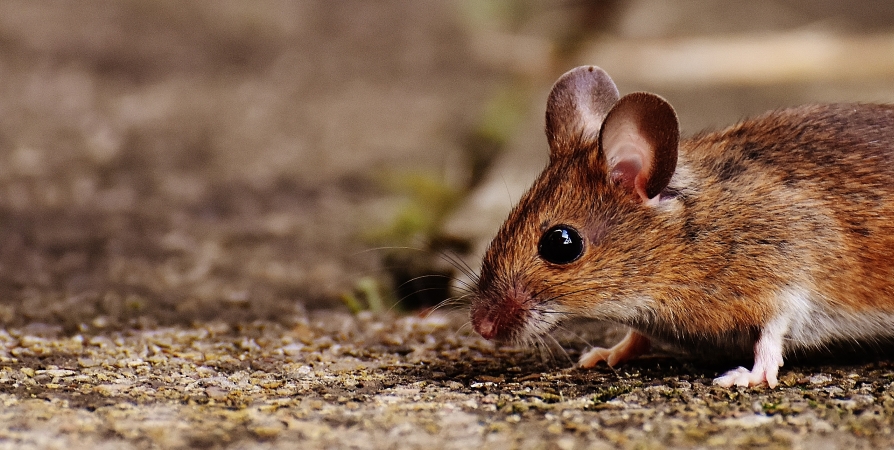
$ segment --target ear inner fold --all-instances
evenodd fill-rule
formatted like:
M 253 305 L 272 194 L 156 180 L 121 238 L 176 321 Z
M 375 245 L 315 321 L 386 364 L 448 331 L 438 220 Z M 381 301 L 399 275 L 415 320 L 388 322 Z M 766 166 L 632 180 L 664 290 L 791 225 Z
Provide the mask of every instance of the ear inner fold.
M 632 188 L 645 201 L 655 198 L 667 186 L 676 168 L 679 134 L 677 118 L 673 108 L 662 98 L 654 94 L 641 92 L 627 95 L 620 99 L 607 115 L 600 133 L 600 140 L 598 160 L 590 162 L 594 164 L 607 164 L 611 177 Z
M 618 89 L 606 72 L 595 66 L 581 66 L 567 72 L 556 81 L 549 96 L 546 112 L 546 132 L 550 147 L 550 159 L 569 155 L 576 150 L 576 146 L 585 143 L 581 140 L 589 138 L 596 141 L 604 119 L 619 97 Z

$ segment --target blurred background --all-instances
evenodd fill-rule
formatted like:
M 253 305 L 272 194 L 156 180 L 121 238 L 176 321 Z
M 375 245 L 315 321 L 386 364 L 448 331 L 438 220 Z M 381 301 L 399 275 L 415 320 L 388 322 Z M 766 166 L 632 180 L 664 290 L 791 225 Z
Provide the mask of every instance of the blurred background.
M 894 102 L 894 1 L 762 0 L 743 2 L 712 0 L 390 0 L 386 1 L 180 0 L 56 1 L 6 0 L 0 3 L 0 325 L 39 323 L 71 330 L 123 326 L 152 326 L 210 320 L 284 320 L 309 308 L 387 309 L 398 299 L 402 310 L 424 309 L 448 297 L 448 282 L 465 263 L 474 268 L 487 241 L 546 160 L 543 118 L 546 96 L 554 79 L 573 66 L 592 63 L 608 70 L 623 93 L 646 89 L 664 96 L 677 108 L 684 133 L 728 125 L 750 114 L 801 103 L 845 101 Z

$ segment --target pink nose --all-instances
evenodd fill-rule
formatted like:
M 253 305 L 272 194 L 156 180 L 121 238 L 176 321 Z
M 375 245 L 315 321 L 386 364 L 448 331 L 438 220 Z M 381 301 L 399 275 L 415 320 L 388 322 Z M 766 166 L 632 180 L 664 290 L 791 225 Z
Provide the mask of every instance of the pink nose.
M 485 317 L 477 321 L 474 325 L 475 330 L 483 337 L 488 340 L 493 339 L 497 334 L 497 327 L 495 321 L 490 318 L 485 316 Z

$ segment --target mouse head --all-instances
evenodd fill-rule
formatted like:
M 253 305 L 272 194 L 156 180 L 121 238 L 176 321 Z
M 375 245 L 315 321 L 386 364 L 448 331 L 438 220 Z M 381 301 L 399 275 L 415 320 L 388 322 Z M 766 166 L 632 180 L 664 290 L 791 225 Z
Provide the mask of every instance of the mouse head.
M 486 252 L 471 312 L 473 327 L 486 339 L 517 340 L 548 331 L 564 316 L 584 313 L 592 316 L 593 303 L 600 302 L 606 319 L 624 305 L 612 306 L 623 286 L 624 272 L 632 269 L 630 259 L 643 252 L 635 247 L 642 244 L 627 236 L 641 231 L 652 215 L 675 170 L 679 135 L 676 115 L 668 103 L 652 93 L 633 93 L 620 98 L 616 86 L 605 72 L 589 65 L 570 70 L 556 82 L 549 96 L 546 114 L 546 132 L 550 149 L 549 163 L 534 184 L 515 207 Z

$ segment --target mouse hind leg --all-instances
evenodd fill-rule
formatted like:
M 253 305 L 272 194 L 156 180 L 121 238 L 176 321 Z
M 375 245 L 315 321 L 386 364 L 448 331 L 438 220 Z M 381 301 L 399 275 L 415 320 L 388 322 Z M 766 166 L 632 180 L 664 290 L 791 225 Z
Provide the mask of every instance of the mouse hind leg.
M 625 337 L 617 344 L 610 348 L 594 347 L 581 356 L 577 365 L 582 368 L 592 368 L 599 362 L 604 361 L 611 367 L 642 355 L 649 351 L 651 344 L 649 338 L 631 329 Z

